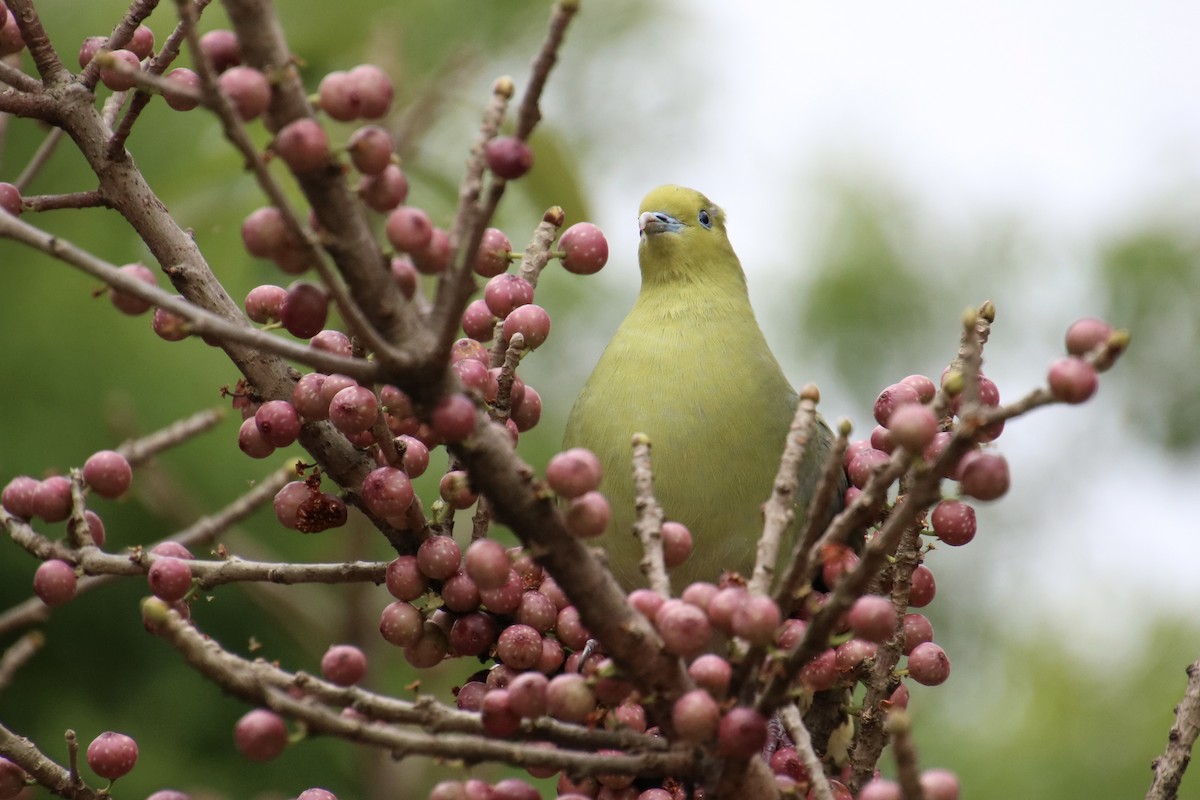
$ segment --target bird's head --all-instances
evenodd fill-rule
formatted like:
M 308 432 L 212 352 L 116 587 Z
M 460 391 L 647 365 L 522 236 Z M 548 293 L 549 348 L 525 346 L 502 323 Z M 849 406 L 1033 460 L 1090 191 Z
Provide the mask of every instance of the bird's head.
M 643 281 L 700 281 L 723 278 L 736 278 L 744 281 L 742 271 L 726 235 L 724 212 L 700 192 L 676 185 L 665 185 L 652 190 L 642 201 L 639 211 L 640 242 L 639 253 Z

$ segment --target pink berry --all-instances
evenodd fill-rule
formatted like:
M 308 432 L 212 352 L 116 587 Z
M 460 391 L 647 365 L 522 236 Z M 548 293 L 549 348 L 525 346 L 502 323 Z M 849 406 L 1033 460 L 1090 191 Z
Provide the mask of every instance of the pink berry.
M 721 698 L 726 695 L 732 675 L 732 667 L 727 660 L 715 654 L 708 653 L 700 656 L 691 662 L 688 668 L 688 674 L 698 687 L 705 690 L 714 697 Z
M 1113 327 L 1106 322 L 1097 318 L 1086 317 L 1078 320 L 1071 324 L 1066 333 L 1066 349 L 1069 354 L 1075 356 L 1083 356 L 1108 341 L 1113 332 Z
M 94 454 L 87 459 L 83 468 L 83 479 L 91 489 L 101 496 L 112 499 L 122 496 L 130 487 L 132 480 L 132 469 L 127 459 L 117 451 L 105 450 Z
M 601 480 L 601 464 L 595 454 L 584 448 L 573 448 L 557 454 L 550 459 L 546 471 L 546 479 L 552 490 L 561 496 L 567 498 L 574 498 L 598 488 Z
M 229 100 L 238 116 L 245 121 L 253 120 L 267 110 L 271 98 L 271 87 L 264 74 L 252 68 L 241 66 L 233 66 L 221 74 L 217 80 L 219 89 Z
M 565 512 L 565 525 L 572 534 L 581 538 L 593 538 L 603 535 L 607 529 L 611 518 L 611 508 L 606 498 L 599 491 L 591 491 L 571 500 Z
M 119 290 L 114 287 L 110 289 L 110 299 L 113 305 L 121 312 L 132 316 L 137 316 L 150 309 L 152 303 L 137 296 Z M 143 264 L 129 264 L 121 267 L 120 271 L 128 276 L 135 278 L 151 286 L 157 286 L 155 274 Z
M 501 230 L 494 228 L 487 228 L 482 237 L 473 266 L 475 273 L 483 277 L 490 278 L 506 272 L 509 266 L 512 247 L 510 240 Z
M 355 169 L 364 175 L 379 175 L 392 163 L 393 145 L 390 133 L 385 129 L 376 125 L 370 125 L 359 128 L 352 133 L 347 143 L 347 150 Z
M 328 311 L 328 298 L 325 290 L 311 283 L 303 282 L 296 282 L 289 288 L 281 306 L 280 321 L 287 331 L 298 338 L 307 339 L 315 335 L 325 327 Z
M 914 608 L 920 608 L 928 605 L 934 599 L 936 592 L 936 584 L 934 576 L 931 570 L 923 564 L 917 566 L 912 573 L 909 605 Z
M 197 73 L 187 68 L 174 68 L 165 77 L 169 83 L 179 87 L 180 91 L 173 91 L 169 89 L 164 89 L 163 94 L 164 100 L 171 109 L 178 111 L 191 111 L 199 105 L 199 100 L 194 96 L 200 92 L 200 79 Z
M 535 667 L 541 657 L 542 637 L 533 627 L 521 624 L 513 624 L 504 629 L 497 640 L 497 657 L 503 663 L 516 670 L 526 670 Z
M 924 794 L 925 800 L 958 800 L 960 792 L 960 785 L 957 776 L 948 770 L 940 769 L 931 769 L 923 772 L 919 777 L 919 781 Z
M 417 642 L 422 635 L 424 620 L 420 611 L 410 603 L 399 601 L 386 605 L 380 616 L 379 629 L 383 638 L 391 644 L 401 647 L 407 647 Z
M 758 595 L 752 595 L 734 611 L 731 621 L 733 634 L 748 641 L 752 644 L 763 645 L 770 643 L 782 620 L 780 609 L 770 597 Z
M 469 304 L 463 313 L 462 322 L 463 331 L 472 339 L 482 342 L 490 341 L 494 334 L 495 324 L 497 320 L 488 308 L 482 299 L 476 299 Z
M 606 263 L 608 256 L 608 244 L 601 229 L 592 223 L 582 222 L 571 226 L 560 237 L 559 246 L 564 252 L 561 261 L 563 267 L 569 272 L 586 275 L 599 271 Z
M 287 289 L 267 283 L 253 288 L 246 296 L 246 315 L 261 325 L 268 323 L 277 323 L 283 308 L 283 299 L 288 296 Z
M 410 253 L 413 264 L 420 273 L 428 275 L 434 275 L 443 272 L 449 265 L 453 253 L 448 232 L 443 229 L 434 227 L 431 232 L 430 240 L 425 246 Z
M 870 642 L 881 643 L 887 641 L 896 632 L 898 620 L 895 609 L 890 599 L 877 595 L 865 595 L 857 599 L 849 610 L 847 620 L 850 628 L 854 635 Z
M 38 480 L 29 476 L 17 476 L 10 480 L 3 490 L 0 500 L 5 510 L 14 515 L 28 520 L 35 516 L 34 496 L 40 484 Z
M 34 491 L 32 501 L 35 515 L 47 522 L 58 522 L 66 520 L 70 515 L 72 508 L 71 483 L 69 479 L 63 476 L 51 476 L 41 481 Z
M 932 440 L 938 429 L 938 421 L 931 409 L 925 406 L 916 404 L 905 404 L 897 408 L 887 420 L 887 428 L 895 442 L 914 453 L 920 453 Z
M 445 441 L 452 442 L 462 441 L 473 433 L 476 420 L 476 410 L 474 402 L 465 394 L 455 393 L 442 398 L 434 408 L 431 414 L 431 422 L 434 432 Z
M 933 400 L 937 391 L 937 387 L 933 381 L 928 376 L 917 374 L 913 374 L 902 379 L 900 383 L 909 385 L 917 391 L 918 397 L 918 402 L 923 404 L 928 403 Z
M 74 598 L 77 586 L 77 580 L 74 569 L 69 563 L 59 560 L 48 560 L 39 565 L 34 576 L 33 587 L 35 594 L 48 606 L 54 607 L 62 605 Z
M 363 499 L 369 510 L 378 516 L 386 518 L 401 517 L 413 503 L 414 493 L 408 476 L 400 470 L 390 467 L 381 467 L 369 473 L 363 482 L 362 493 Z
M 900 785 L 895 781 L 883 778 L 876 778 L 863 785 L 858 796 L 858 800 L 902 800 L 903 795 Z
M 1010 484 L 1010 476 L 1007 460 L 996 452 L 969 452 L 962 458 L 960 483 L 963 493 L 980 500 L 996 500 L 1008 491 Z
M 655 615 L 654 623 L 663 639 L 665 648 L 668 652 L 687 658 L 695 657 L 707 649 L 711 638 L 711 627 L 707 616 L 704 611 L 679 600 L 667 600 Z
M 803 667 L 799 675 L 800 682 L 812 691 L 816 692 L 831 689 L 839 680 L 839 672 L 837 666 L 837 655 L 835 649 L 827 649 Z
M 155 545 L 150 551 L 154 555 L 168 557 L 185 560 L 194 560 L 194 556 L 184 545 L 177 541 L 171 540 L 165 540 Z
M 441 535 L 428 537 L 418 548 L 416 557 L 417 565 L 422 574 L 433 580 L 444 580 L 454 575 L 458 571 L 461 560 L 461 550 L 452 537 Z
M 1075 404 L 1083 403 L 1095 394 L 1098 386 L 1098 378 L 1095 368 L 1081 358 L 1070 356 L 1057 359 L 1051 363 L 1048 373 L 1048 382 L 1051 391 L 1056 398 L 1066 403 Z
M 745 707 L 735 707 L 726 713 L 719 724 L 717 752 L 720 757 L 744 760 L 759 754 L 766 742 L 768 732 L 767 721 L 763 716 L 753 709 Z
M 200 39 L 200 49 L 207 58 L 215 71 L 221 73 L 241 63 L 240 43 L 233 31 L 222 29 L 206 32 Z
M 257 425 L 255 416 L 243 421 L 238 433 L 238 448 L 249 457 L 258 459 L 267 458 L 275 452 L 275 448 Z
M 110 731 L 106 731 L 94 739 L 87 748 L 86 756 L 89 766 L 97 775 L 108 780 L 115 780 L 125 775 L 134 767 L 138 757 L 138 748 L 134 739 L 126 735 Z
M 516 308 L 505 317 L 503 332 L 506 339 L 510 339 L 519 333 L 523 336 L 527 348 L 531 350 L 535 349 L 545 342 L 550 331 L 551 323 L 549 315 L 543 307 L 533 304 L 526 304 Z
M 266 440 L 274 448 L 286 447 L 295 442 L 300 432 L 301 422 L 299 413 L 290 402 L 281 400 L 272 400 L 263 403 L 256 412 L 254 417 L 255 425 Z
M 288 732 L 283 718 L 271 711 L 264 709 L 255 709 L 242 716 L 235 726 L 234 736 L 237 748 L 250 761 L 263 762 L 272 760 L 280 755 L 288 744 Z
M 498 318 L 506 318 L 515 308 L 532 302 L 534 293 L 533 286 L 525 279 L 517 275 L 504 273 L 491 278 L 486 285 L 484 291 L 484 300 L 490 311 Z
M 330 646 L 321 660 L 321 672 L 324 677 L 331 682 L 341 686 L 351 686 L 362 680 L 367 670 L 367 660 L 361 649 L 352 645 L 343 644 Z
M 398 165 L 389 164 L 377 175 L 364 175 L 358 186 L 359 196 L 368 207 L 379 213 L 385 213 L 401 205 L 407 198 L 409 191 L 409 184 L 404 173 Z
M 183 599 L 191 589 L 192 583 L 192 572 L 186 561 L 170 557 L 160 557 L 154 561 L 147 573 L 148 583 L 153 594 L 168 603 L 176 602 Z
M 108 56 L 114 63 L 100 67 L 100 81 L 109 89 L 115 92 L 122 92 L 134 88 L 137 84 L 137 76 L 141 69 L 141 59 L 134 53 L 127 49 L 120 49 L 109 52 Z
M 933 642 L 924 642 L 915 646 L 908 656 L 908 667 L 911 677 L 919 683 L 930 686 L 939 685 L 949 677 L 950 671 L 950 663 L 943 649 Z
M 425 248 L 432 240 L 434 227 L 428 214 L 421 209 L 411 206 L 400 206 L 388 215 L 385 226 L 385 233 L 390 243 L 399 251 L 411 253 Z
M 887 463 L 890 459 L 887 453 L 871 448 L 861 451 L 850 463 L 847 472 L 850 482 L 854 487 L 861 488 L 865 487 L 877 467 Z
M 547 686 L 547 711 L 550 716 L 561 721 L 583 723 L 596 708 L 596 700 L 594 694 L 584 677 L 576 673 L 564 673 L 551 678 Z
M 154 311 L 152 319 L 152 328 L 159 337 L 166 341 L 181 341 L 191 335 L 186 319 L 158 306 Z M 175 299 L 183 299 L 180 295 Z
M 976 520 L 974 508 L 968 504 L 958 500 L 948 499 L 940 502 L 933 510 L 930 518 L 933 530 L 940 540 L 950 546 L 960 546 L 969 543 L 976 535 Z
M 288 166 L 293 172 L 300 173 L 311 172 L 329 164 L 329 139 L 323 127 L 315 119 L 303 117 L 289 123 L 279 130 L 272 144 L 272 149 Z
M 465 471 L 459 470 L 451 470 L 443 475 L 439 483 L 439 492 L 442 499 L 455 509 L 462 510 L 468 508 L 475 503 L 478 498 L 471 486 L 469 477 Z
M 904 637 L 903 653 L 910 654 L 917 645 L 932 641 L 934 636 L 932 625 L 926 616 L 918 613 L 910 613 L 905 615 L 902 622 Z
M 14 185 L 10 183 L 0 183 L 0 210 L 15 216 L 20 215 L 23 210 L 23 200 L 19 189 Z
M 127 45 L 128 49 L 141 59 L 148 58 L 154 51 L 155 36 L 152 30 L 143 24 L 138 26 L 134 31 Z
M 350 435 L 370 430 L 379 415 L 379 403 L 374 393 L 366 387 L 357 385 L 344 388 L 335 394 L 329 405 L 329 419 L 338 430 L 345 434 Z
M 257 209 L 249 214 L 243 222 L 241 229 L 242 243 L 251 255 L 260 258 L 273 258 L 296 244 L 294 235 L 288 227 L 279 209 L 273 206 L 266 206 Z
M 419 568 L 416 557 L 411 555 L 407 555 L 398 557 L 389 563 L 386 573 L 386 585 L 389 592 L 397 599 L 407 601 L 415 600 L 423 595 L 428 587 L 428 578 Z
M 896 409 L 903 405 L 920 403 L 920 399 L 917 389 L 908 384 L 898 383 L 885 388 L 876 399 L 874 406 L 874 415 L 877 422 L 882 425 L 886 425 L 889 419 Z
M 681 523 L 666 520 L 661 526 L 664 564 L 669 570 L 680 566 L 689 559 L 693 551 L 694 540 L 689 529 Z
M 348 74 L 348 84 L 351 91 L 358 96 L 358 115 L 365 119 L 380 119 L 386 115 L 390 107 L 394 94 L 394 86 L 389 76 L 379 67 L 369 64 L 353 67 Z
M 0 757 L 0 798 L 7 800 L 15 798 L 25 789 L 28 776 L 24 769 L 8 758 Z
M 514 137 L 495 137 L 487 142 L 485 149 L 485 156 L 488 166 L 498 177 L 508 180 L 513 180 L 521 177 L 529 171 L 533 164 L 533 155 L 532 151 L 527 143 Z
M 511 410 L 510 417 L 520 432 L 525 432 L 536 426 L 540 418 L 542 410 L 542 403 L 540 394 L 527 384 L 519 402 L 514 397 L 513 406 Z

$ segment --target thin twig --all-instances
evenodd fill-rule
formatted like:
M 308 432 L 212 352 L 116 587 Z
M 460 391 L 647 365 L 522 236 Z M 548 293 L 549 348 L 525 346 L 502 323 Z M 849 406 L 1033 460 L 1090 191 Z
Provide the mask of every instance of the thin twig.
M 757 545 L 756 560 L 747 589 L 754 594 L 768 594 L 775 574 L 779 551 L 784 535 L 794 522 L 796 497 L 799 486 L 799 473 L 809 444 L 817 430 L 817 405 L 819 394 L 814 387 L 804 387 L 788 434 L 771 495 L 764 507 L 764 528 Z
M 636 534 L 642 545 L 643 553 L 639 566 L 651 589 L 664 597 L 671 597 L 670 579 L 665 566 L 662 536 L 662 525 L 665 519 L 664 511 L 654 495 L 651 459 L 651 442 L 647 434 L 635 433 L 632 440 L 633 452 L 633 479 L 635 484 L 637 517 L 635 524 Z
M 1186 670 L 1188 678 L 1185 693 L 1181 701 L 1175 708 L 1175 720 L 1169 732 L 1164 754 L 1153 761 L 1154 776 L 1152 783 L 1145 796 L 1147 800 L 1176 800 L 1179 787 L 1190 760 L 1192 748 L 1200 732 L 1200 660 L 1189 665 Z
M 832 791 L 820 760 L 814 750 L 812 741 L 807 728 L 804 724 L 798 707 L 792 702 L 780 708 L 780 716 L 788 735 L 808 774 L 812 795 L 817 800 L 833 800 Z
M 154 286 L 148 284 L 60 238 L 48 234 L 11 215 L 3 214 L 0 218 L 0 236 L 8 237 L 40 250 L 80 269 L 125 293 L 131 294 L 186 319 L 194 333 L 218 339 L 249 344 L 265 352 L 276 354 L 330 373 L 346 374 L 362 382 L 372 382 L 378 371 L 377 365 L 369 361 L 344 357 L 281 338 L 247 325 L 239 325 Z
M 0 692 L 6 689 L 11 683 L 17 671 L 27 663 L 45 643 L 45 636 L 39 631 L 33 631 L 24 635 L 6 649 L 0 660 Z
M 216 513 L 197 520 L 191 526 L 162 541 L 175 541 L 190 549 L 209 544 L 271 499 L 286 482 L 296 477 L 291 467 L 277 470 L 263 478 L 255 487 Z M 0 635 L 44 621 L 49 618 L 52 609 L 37 598 L 31 598 L 0 614 Z M 118 575 L 86 576 L 77 582 L 76 597 L 120 579 Z M 0 508 L 0 522 L 10 531 L 15 524 L 25 525 L 24 521 L 9 515 Z

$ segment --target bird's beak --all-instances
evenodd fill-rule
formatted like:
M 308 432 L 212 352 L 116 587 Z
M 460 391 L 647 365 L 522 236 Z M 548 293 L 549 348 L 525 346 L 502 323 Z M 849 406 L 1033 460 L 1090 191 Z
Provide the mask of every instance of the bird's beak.
M 639 220 L 639 228 L 642 234 L 646 236 L 667 232 L 677 232 L 683 228 L 684 224 L 675 218 L 663 212 L 648 212 L 641 213 Z

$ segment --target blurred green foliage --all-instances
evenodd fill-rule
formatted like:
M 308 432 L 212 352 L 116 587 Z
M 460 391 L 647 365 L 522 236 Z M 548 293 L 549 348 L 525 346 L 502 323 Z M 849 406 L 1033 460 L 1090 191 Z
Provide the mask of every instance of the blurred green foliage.
M 1150 223 L 1105 244 L 1100 255 L 1104 290 L 1110 317 L 1133 330 L 1136 356 L 1124 364 L 1128 423 L 1164 449 L 1179 454 L 1196 448 L 1200 441 L 1200 375 L 1194 367 L 1200 348 L 1200 240 L 1193 228 Z

